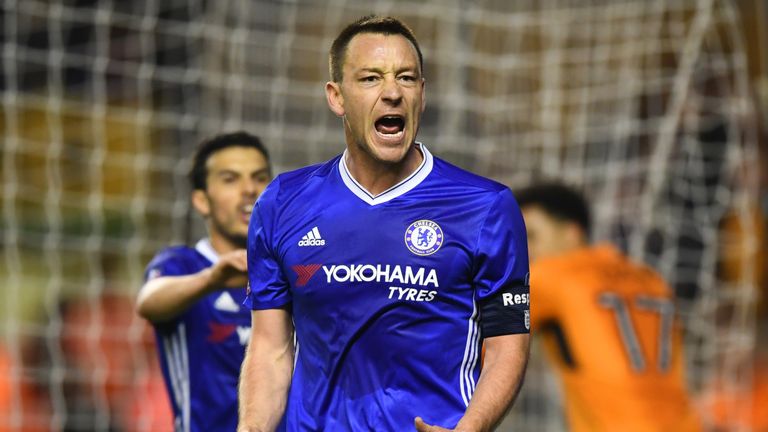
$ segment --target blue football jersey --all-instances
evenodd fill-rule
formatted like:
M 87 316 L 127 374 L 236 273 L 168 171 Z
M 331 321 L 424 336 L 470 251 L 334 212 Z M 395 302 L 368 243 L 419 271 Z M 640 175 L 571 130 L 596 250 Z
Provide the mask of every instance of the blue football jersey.
M 176 431 L 235 431 L 238 419 L 237 388 L 240 369 L 251 330 L 251 311 L 241 305 L 245 298 L 245 288 L 218 290 L 200 299 L 179 316 L 168 322 L 154 323 L 157 345 L 161 366 L 173 411 Z M 219 259 L 207 239 L 198 242 L 194 249 L 184 246 L 169 247 L 159 252 L 148 265 L 145 275 L 146 280 L 162 276 L 176 276 L 193 274 L 211 266 Z
M 349 174 L 342 155 L 326 163 L 279 175 L 260 197 L 251 217 L 248 242 L 249 292 L 245 304 L 258 311 L 290 304 L 296 332 L 297 348 L 294 373 L 282 426 L 291 431 L 413 431 L 414 417 L 421 416 L 426 422 L 453 428 L 464 413 L 478 381 L 482 337 L 528 332 L 528 262 L 525 229 L 519 209 L 508 187 L 462 170 L 431 155 L 423 145 L 418 144 L 424 158 L 416 172 L 378 196 L 369 195 Z

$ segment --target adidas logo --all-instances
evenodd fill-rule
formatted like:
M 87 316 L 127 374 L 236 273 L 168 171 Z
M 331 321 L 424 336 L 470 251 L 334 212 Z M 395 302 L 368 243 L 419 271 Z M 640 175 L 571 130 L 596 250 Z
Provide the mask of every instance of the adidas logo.
M 317 226 L 314 226 L 307 234 L 306 233 L 298 243 L 298 246 L 325 246 L 325 240 L 321 236 Z
M 239 312 L 240 308 L 232 297 L 228 292 L 224 291 L 216 300 L 214 303 L 214 308 L 218 310 L 229 312 Z

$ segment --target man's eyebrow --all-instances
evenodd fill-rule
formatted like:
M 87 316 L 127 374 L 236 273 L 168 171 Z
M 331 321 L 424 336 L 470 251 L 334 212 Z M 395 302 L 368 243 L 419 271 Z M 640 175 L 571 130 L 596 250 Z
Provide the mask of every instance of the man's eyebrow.
M 221 169 L 214 172 L 214 175 L 239 175 L 239 173 L 237 171 L 229 169 L 223 168 L 225 169 Z
M 251 175 L 255 175 L 264 173 L 268 174 L 272 171 L 267 167 L 266 167 L 251 172 Z
M 410 66 L 406 65 L 399 68 L 395 70 L 395 74 L 406 72 L 411 72 L 418 73 L 420 69 L 415 65 Z M 366 67 L 360 69 L 356 74 L 366 73 L 370 73 L 370 72 L 382 74 L 384 73 L 383 69 L 376 67 Z
M 225 168 L 214 172 L 213 174 L 218 176 L 229 175 L 234 175 L 238 176 L 241 175 L 239 171 L 234 170 Z M 256 175 L 264 173 L 269 173 L 272 171 L 267 167 L 252 171 L 247 175 Z
M 366 68 L 361 68 L 358 73 L 365 72 L 369 72 L 382 73 L 382 69 L 381 68 L 373 67 L 364 67 Z

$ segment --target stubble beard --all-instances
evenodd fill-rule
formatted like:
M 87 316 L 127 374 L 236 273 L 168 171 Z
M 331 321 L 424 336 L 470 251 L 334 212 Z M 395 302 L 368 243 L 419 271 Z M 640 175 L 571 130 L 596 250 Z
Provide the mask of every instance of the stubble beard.
M 246 248 L 247 244 L 247 235 L 232 232 L 222 225 L 217 220 L 213 219 L 213 229 L 222 237 L 237 248 Z
M 393 160 L 382 157 L 377 151 L 377 147 L 363 139 L 363 141 L 356 144 L 359 150 L 375 163 L 387 167 L 397 167 L 405 161 L 410 149 L 415 144 L 412 142 L 408 143 L 405 147 L 398 147 L 397 151 L 401 153 L 397 160 Z
M 237 234 L 227 235 L 228 240 L 238 248 L 243 249 L 247 248 L 247 235 L 245 236 Z

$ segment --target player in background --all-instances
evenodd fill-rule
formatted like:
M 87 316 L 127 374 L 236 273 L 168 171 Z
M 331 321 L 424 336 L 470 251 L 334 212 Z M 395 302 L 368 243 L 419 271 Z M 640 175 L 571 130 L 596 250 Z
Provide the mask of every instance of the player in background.
M 511 191 L 505 186 L 462 170 L 433 156 L 424 145 L 415 141 L 425 101 L 421 50 L 409 27 L 396 19 L 367 16 L 347 26 L 334 41 L 330 54 L 331 81 L 325 87 L 329 109 L 342 119 L 347 150 L 328 162 L 279 175 L 261 195 L 252 215 L 248 243 L 250 294 L 246 302 L 253 310 L 253 335 L 247 351 L 240 382 L 240 431 L 369 431 L 446 431 L 491 431 L 511 405 L 521 385 L 528 356 L 528 264 L 524 223 Z M 484 338 L 487 351 L 482 373 L 479 366 L 480 341 Z M 298 343 L 294 366 L 293 329 Z
M 202 143 L 194 156 L 190 177 L 193 191 L 191 197 L 194 208 L 205 220 L 208 235 L 193 247 L 175 246 L 160 250 L 148 265 L 145 275 L 145 283 L 138 296 L 136 308 L 139 314 L 151 322 L 155 330 L 160 361 L 173 410 L 176 431 L 233 431 L 237 425 L 237 382 L 240 368 L 251 329 L 250 311 L 242 305 L 246 294 L 247 274 L 246 244 L 248 223 L 254 202 L 272 178 L 267 150 L 258 138 L 242 131 L 214 137 Z
M 589 245 L 590 215 L 587 202 L 578 192 L 562 184 L 547 183 L 532 186 L 516 194 L 526 223 L 531 264 L 531 322 L 534 333 L 543 335 L 545 352 L 560 379 L 564 395 L 568 423 L 572 432 L 622 431 L 626 432 L 699 431 L 700 427 L 686 390 L 681 328 L 676 323 L 673 295 L 661 277 L 649 268 L 633 262 L 611 245 Z

